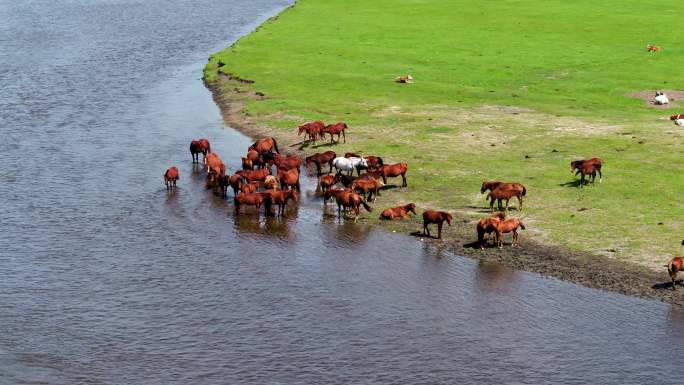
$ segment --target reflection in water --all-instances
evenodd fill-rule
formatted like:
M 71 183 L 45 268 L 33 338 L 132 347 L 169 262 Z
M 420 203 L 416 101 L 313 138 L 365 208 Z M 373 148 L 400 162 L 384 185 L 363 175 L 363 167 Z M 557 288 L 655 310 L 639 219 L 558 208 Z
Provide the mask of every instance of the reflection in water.
M 207 136 L 230 170 L 238 168 L 250 139 L 221 126 L 220 115 L 199 78 L 207 53 L 226 45 L 264 12 L 290 3 L 279 0 L 110 1 L 14 2 L 1 0 L 3 41 L 0 45 L 0 107 L 3 133 L 0 187 L 0 383 L 21 384 L 277 384 L 594 383 L 679 383 L 684 341 L 682 312 L 657 302 L 628 298 L 449 255 L 443 242 L 378 231 L 367 224 L 378 219 L 375 212 L 358 221 L 337 218 L 334 204 L 323 211 L 314 178 L 304 178 L 301 204 L 281 218 L 254 214 L 252 207 L 236 217 L 231 196 L 223 199 L 205 188 L 204 170 L 190 162 L 189 139 Z M 166 191 L 160 175 L 175 163 L 182 173 L 177 190 Z

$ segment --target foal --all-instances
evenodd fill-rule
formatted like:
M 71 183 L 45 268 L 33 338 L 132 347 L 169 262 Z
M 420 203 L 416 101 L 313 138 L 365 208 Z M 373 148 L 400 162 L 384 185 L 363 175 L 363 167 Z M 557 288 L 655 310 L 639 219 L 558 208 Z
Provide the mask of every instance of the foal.
M 517 231 L 518 227 L 524 230 L 525 227 L 521 220 L 517 218 L 512 218 L 512 219 L 493 221 L 492 220 L 491 224 L 494 228 L 496 234 L 496 238 L 497 244 L 499 248 L 503 248 L 503 234 L 510 232 L 513 232 L 513 237 L 512 246 L 519 246 L 518 234 Z
M 445 220 L 450 227 L 453 216 L 449 213 L 443 211 L 427 210 L 423 212 L 423 223 L 424 235 L 426 232 L 427 236 L 431 236 L 429 230 L 428 225 L 436 223 L 438 226 L 438 239 L 442 238 L 441 237 L 442 227 Z
M 592 176 L 592 185 L 595 181 L 595 177 L 597 172 L 598 172 L 600 179 L 599 183 L 602 183 L 602 175 L 601 170 L 603 162 L 601 158 L 592 158 L 588 160 L 577 160 L 571 162 L 571 171 L 576 175 L 581 173 L 580 186 L 581 187 L 586 184 L 585 179 L 586 174 Z

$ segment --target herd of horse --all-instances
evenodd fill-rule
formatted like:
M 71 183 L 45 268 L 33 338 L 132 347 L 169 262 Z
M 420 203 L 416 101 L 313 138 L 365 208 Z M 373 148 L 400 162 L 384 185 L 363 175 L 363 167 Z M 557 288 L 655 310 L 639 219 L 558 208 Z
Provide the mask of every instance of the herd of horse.
M 303 159 L 296 155 L 290 156 L 282 155 L 274 138 L 270 137 L 258 140 L 248 147 L 245 157 L 241 158 L 241 168 L 232 175 L 227 173 L 227 168 L 217 153 L 213 152 L 207 139 L 191 140 L 190 149 L 193 163 L 200 163 L 198 155 L 202 154 L 207 178 L 207 187 L 224 197 L 228 195 L 228 187 L 232 188 L 235 213 L 239 214 L 242 206 L 255 206 L 257 215 L 263 205 L 267 214 L 283 216 L 289 202 L 298 203 L 301 191 L 300 184 L 301 167 L 315 167 L 319 190 L 325 207 L 330 199 L 337 203 L 339 217 L 352 214 L 355 221 L 359 217 L 361 208 L 371 213 L 370 201 L 374 203 L 388 183 L 388 178 L 402 177 L 401 187 L 407 187 L 408 164 L 404 163 L 386 164 L 380 156 L 364 156 L 349 152 L 340 157 L 334 150 L 312 154 Z M 484 181 L 481 186 L 480 194 L 487 193 L 491 215 L 481 219 L 476 223 L 477 243 L 481 249 L 487 245 L 486 236 L 490 236 L 495 247 L 503 247 L 504 234 L 512 233 L 512 247 L 519 246 L 519 229 L 524 230 L 525 226 L 521 218 L 507 218 L 510 200 L 516 197 L 518 213 L 523 211 L 523 200 L 527 192 L 526 186 L 516 182 Z M 312 143 L 330 134 L 331 143 L 335 143 L 334 134 L 346 141 L 345 129 L 349 127 L 343 122 L 327 125 L 320 121 L 313 121 L 298 127 L 298 134 L 305 133 Z M 597 173 L 601 183 L 603 159 L 597 158 L 570 162 L 570 170 L 575 176 L 580 175 L 579 186 L 583 187 L 590 181 L 594 184 Z M 423 213 L 423 235 L 432 236 L 428 225 L 437 224 L 437 239 L 441 238 L 444 221 L 450 226 L 454 218 L 449 212 L 426 209 Z M 384 209 L 380 215 L 380 220 L 400 220 L 417 214 L 416 204 L 409 203 L 404 205 Z M 684 270 L 684 258 L 676 257 L 666 266 L 672 281 L 674 290 L 677 273 Z M 177 167 L 171 167 L 163 175 L 167 189 L 174 189 L 180 176 Z M 277 206 L 277 211 L 273 213 L 272 206 Z M 498 211 L 493 208 L 496 200 Z M 273 166 L 277 172 L 272 173 Z

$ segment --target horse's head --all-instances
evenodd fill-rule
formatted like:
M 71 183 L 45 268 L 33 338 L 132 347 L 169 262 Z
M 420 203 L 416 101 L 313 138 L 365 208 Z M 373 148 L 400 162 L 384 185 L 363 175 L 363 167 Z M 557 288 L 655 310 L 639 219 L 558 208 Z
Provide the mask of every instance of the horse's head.
M 417 215 L 416 211 L 416 207 L 415 203 L 409 203 L 409 204 L 405 206 L 407 210 L 407 212 L 411 212 L 416 215 Z
M 448 213 L 445 213 L 445 219 L 448 225 L 450 226 L 453 219 L 453 218 L 452 214 Z
M 505 220 L 506 218 L 506 213 L 502 211 L 503 212 L 498 212 L 491 217 L 494 218 L 498 218 L 500 220 Z
M 306 125 L 300 125 L 298 128 L 298 135 L 300 135 L 304 132 L 306 131 Z
M 581 168 L 584 162 L 584 160 L 575 160 L 570 163 L 571 172 L 573 172 Z
M 488 189 L 489 189 L 490 182 L 486 181 L 483 181 L 481 188 L 481 194 L 482 194 Z

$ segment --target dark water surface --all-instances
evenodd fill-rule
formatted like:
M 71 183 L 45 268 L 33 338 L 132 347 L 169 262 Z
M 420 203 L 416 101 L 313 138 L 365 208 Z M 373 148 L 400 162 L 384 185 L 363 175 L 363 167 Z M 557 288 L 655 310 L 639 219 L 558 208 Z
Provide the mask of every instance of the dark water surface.
M 590 383 L 594 384 L 683 383 L 684 313 L 663 303 L 625 297 L 479 263 L 443 252 L 435 244 L 335 219 L 323 213 L 320 201 L 306 195 L 300 208 L 282 220 L 247 214 L 235 217 L 230 202 L 214 197 L 203 188 L 203 176 L 193 172 L 187 147 L 191 138 L 208 137 L 233 171 L 250 140 L 222 124 L 216 107 L 199 79 L 207 54 L 229 43 L 289 2 L 284 0 L 196 1 L 18 1 L 0 0 L 0 319 L 0 384 L 313 384 Z M 170 165 L 178 165 L 182 174 L 177 192 L 167 193 L 162 182 L 162 172 Z M 314 185 L 308 179 L 303 186 L 310 193 Z

